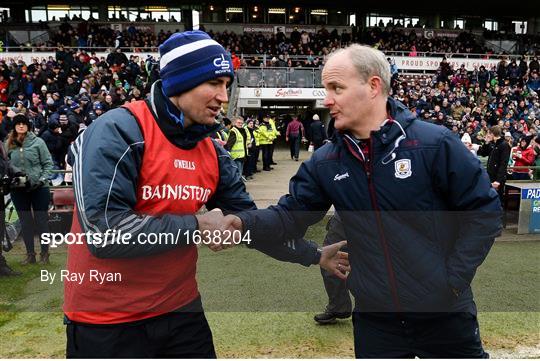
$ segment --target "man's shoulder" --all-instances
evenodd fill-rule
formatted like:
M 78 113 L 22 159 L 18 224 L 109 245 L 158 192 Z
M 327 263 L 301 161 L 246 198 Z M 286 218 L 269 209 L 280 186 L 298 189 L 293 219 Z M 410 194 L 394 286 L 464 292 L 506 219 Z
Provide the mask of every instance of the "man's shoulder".
M 439 144 L 441 140 L 445 137 L 452 135 L 452 133 L 450 130 L 443 126 L 423 121 L 418 118 L 411 122 L 411 125 L 407 129 L 408 137 L 420 140 L 424 144 Z

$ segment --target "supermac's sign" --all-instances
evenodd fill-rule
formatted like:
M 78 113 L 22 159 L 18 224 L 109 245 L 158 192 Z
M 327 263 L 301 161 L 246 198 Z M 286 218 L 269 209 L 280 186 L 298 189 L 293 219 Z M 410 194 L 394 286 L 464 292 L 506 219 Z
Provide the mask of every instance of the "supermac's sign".
M 241 88 L 239 96 L 240 99 L 247 99 L 252 98 L 270 100 L 272 99 L 277 100 L 291 100 L 295 99 L 302 100 L 323 100 L 326 96 L 326 92 L 324 88 Z
M 275 97 L 278 98 L 287 98 L 291 97 L 293 98 L 302 96 L 302 89 L 297 89 L 289 88 L 285 89 L 281 88 L 275 92 Z

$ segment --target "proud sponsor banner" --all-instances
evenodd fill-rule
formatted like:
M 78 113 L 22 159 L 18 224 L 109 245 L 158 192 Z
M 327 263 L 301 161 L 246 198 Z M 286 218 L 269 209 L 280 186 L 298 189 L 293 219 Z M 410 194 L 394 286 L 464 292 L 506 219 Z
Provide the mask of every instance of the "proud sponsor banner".
M 416 56 L 418 57 L 406 56 L 390 57 L 394 60 L 399 70 L 417 70 L 434 71 L 438 69 L 442 60 L 442 57 L 424 57 Z M 482 64 L 489 70 L 493 66 L 497 66 L 499 59 L 480 59 L 456 57 L 446 59 L 448 62 L 456 71 L 463 63 L 468 71 L 473 71 L 475 67 L 479 68 Z

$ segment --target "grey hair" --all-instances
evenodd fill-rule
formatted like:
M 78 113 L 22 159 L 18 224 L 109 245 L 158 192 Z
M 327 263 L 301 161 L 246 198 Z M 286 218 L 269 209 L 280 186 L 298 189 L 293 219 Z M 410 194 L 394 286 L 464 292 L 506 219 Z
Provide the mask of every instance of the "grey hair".
M 368 46 L 354 44 L 344 48 L 337 50 L 330 54 L 329 59 L 339 54 L 346 53 L 346 54 L 352 62 L 362 81 L 366 82 L 372 76 L 378 76 L 382 81 L 384 95 L 389 95 L 391 87 L 390 84 L 391 76 L 389 64 L 383 52 Z

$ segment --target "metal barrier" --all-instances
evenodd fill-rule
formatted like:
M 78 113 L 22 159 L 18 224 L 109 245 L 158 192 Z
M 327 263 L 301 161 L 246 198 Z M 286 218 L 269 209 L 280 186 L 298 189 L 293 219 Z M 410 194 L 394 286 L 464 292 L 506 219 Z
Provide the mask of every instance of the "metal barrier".
M 74 186 L 70 185 L 61 185 L 55 186 L 51 185 L 48 187 L 52 190 L 57 189 L 64 189 L 71 188 Z M 55 170 L 57 169 L 53 170 L 52 169 L 51 173 L 58 174 L 68 174 L 68 173 L 72 174 L 73 172 L 69 170 Z
M 540 171 L 540 166 L 511 166 L 513 167 L 508 167 L 507 171 L 514 170 L 518 170 L 523 169 L 532 170 L 533 172 L 533 176 L 532 180 L 535 181 L 540 181 L 540 173 L 537 178 L 536 176 L 535 178 L 535 171 Z M 513 179 L 512 181 L 514 181 Z

